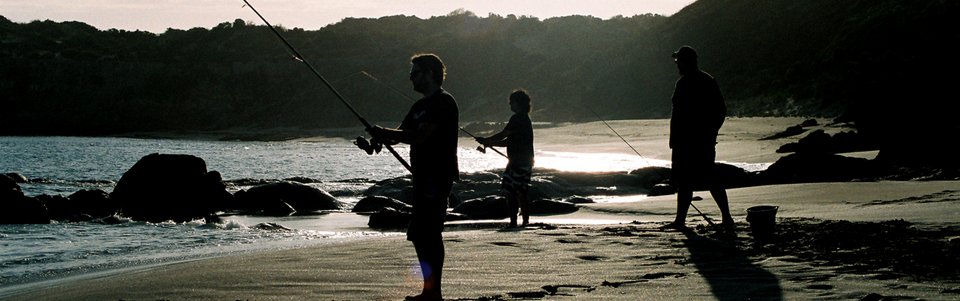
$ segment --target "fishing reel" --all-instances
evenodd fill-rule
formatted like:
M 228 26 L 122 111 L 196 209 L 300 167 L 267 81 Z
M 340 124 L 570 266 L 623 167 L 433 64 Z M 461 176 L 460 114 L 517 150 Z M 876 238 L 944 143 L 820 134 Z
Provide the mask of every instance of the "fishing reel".
M 372 155 L 375 153 L 380 153 L 382 149 L 383 144 L 372 138 L 369 142 L 364 136 L 359 136 L 355 138 L 354 144 L 359 148 L 365 151 L 368 155 Z

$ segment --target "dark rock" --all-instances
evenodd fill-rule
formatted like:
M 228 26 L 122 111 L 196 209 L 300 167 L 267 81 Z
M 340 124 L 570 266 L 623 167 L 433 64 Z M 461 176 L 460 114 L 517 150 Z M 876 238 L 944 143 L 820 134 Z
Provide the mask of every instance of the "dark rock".
M 453 208 L 452 212 L 466 215 L 472 219 L 497 219 L 506 218 L 509 216 L 506 198 L 501 196 L 489 196 L 485 197 L 468 200 Z
M 15 180 L 4 174 L 0 174 L 0 207 L 0 224 L 44 224 L 50 222 L 48 212 L 43 203 L 35 198 L 26 197 Z
M 46 224 L 51 222 L 46 208 L 43 203 L 35 198 L 22 196 L 11 196 L 0 198 L 3 207 L 0 211 L 0 224 Z
M 258 203 L 260 204 L 256 211 L 252 213 L 256 215 L 273 216 L 289 216 L 297 213 L 296 209 L 288 203 L 278 198 L 273 198 L 268 200 L 262 200 Z
M 829 150 L 830 144 L 830 136 L 822 130 L 815 130 L 799 140 L 797 143 L 789 143 L 782 146 L 775 151 L 778 153 L 803 152 L 816 152 L 833 153 Z
M 23 195 L 22 191 L 17 181 L 9 176 L 8 174 L 0 175 L 0 200 L 5 200 L 1 197 L 7 197 L 18 196 L 22 197 Z
M 577 196 L 573 196 L 564 200 L 566 202 L 574 204 L 582 204 L 595 203 L 594 200 L 586 197 Z
M 653 168 L 646 172 L 629 173 L 625 172 L 574 172 L 540 171 L 532 180 L 532 185 L 529 196 L 531 200 L 542 199 L 551 199 L 562 198 L 577 195 L 617 195 L 646 193 L 648 188 L 643 186 L 651 177 L 655 177 Z
M 297 212 L 304 213 L 312 212 L 322 210 L 342 210 L 343 204 L 330 194 L 317 188 L 303 184 L 292 182 L 277 182 L 256 186 L 235 195 L 236 199 L 236 209 L 256 211 L 280 212 L 284 210 L 277 211 L 273 209 L 282 208 L 281 203 L 285 203 Z
M 877 149 L 877 145 L 866 140 L 860 135 L 853 131 L 840 132 L 832 136 L 826 133 L 822 130 L 815 130 L 795 143 L 789 143 L 784 145 L 777 149 L 777 153 L 804 152 L 838 153 L 873 150 Z
M 118 206 L 114 203 L 107 192 L 99 189 L 93 189 L 91 190 L 81 190 L 69 195 L 66 199 L 58 198 L 52 198 L 45 204 L 50 211 L 51 217 L 56 220 L 85 221 L 95 218 L 110 216 L 116 214 L 119 210 Z
M 7 174 L 3 174 L 13 181 L 15 183 L 28 183 L 29 181 L 30 180 L 23 175 L 18 173 L 5 173 Z
M 546 215 L 561 214 L 565 214 L 575 212 L 579 209 L 575 204 L 562 201 L 546 200 L 537 200 L 530 203 L 529 207 L 530 211 L 530 214 Z
M 111 198 L 117 203 L 123 215 L 134 219 L 155 222 L 170 220 L 181 222 L 211 216 L 228 201 L 230 195 L 227 191 L 218 172 L 207 172 L 204 160 L 198 157 L 187 155 L 153 153 L 142 158 L 122 176 L 111 194 Z
M 758 180 L 756 174 L 747 171 L 742 168 L 730 164 L 722 163 L 715 163 L 716 180 L 722 187 L 729 188 L 737 188 L 757 185 L 756 184 Z
M 451 210 L 455 213 L 466 215 L 471 219 L 499 219 L 509 217 L 509 211 L 506 198 L 501 196 L 487 196 L 487 197 L 468 200 Z M 529 209 L 531 214 L 551 215 L 552 214 L 564 214 L 574 212 L 579 209 L 575 204 L 561 201 L 549 200 L 535 200 L 530 202 Z
M 768 136 L 760 138 L 759 140 L 773 140 L 778 139 L 795 136 L 803 133 L 806 131 L 803 127 L 803 125 L 794 125 L 796 126 L 791 126 L 786 129 L 782 132 L 778 133 Z
M 666 182 L 657 184 L 649 191 L 648 196 L 656 196 L 673 194 L 677 192 L 675 187 L 668 182 Z
M 500 176 L 492 172 L 476 172 L 461 175 L 461 181 L 455 182 L 452 191 L 452 196 L 449 202 L 450 207 L 454 207 L 460 205 L 463 200 L 469 200 L 499 193 L 500 189 Z
M 310 183 L 317 183 L 321 181 L 305 177 L 291 177 L 284 180 L 287 181 L 301 183 L 309 184 Z
M 672 169 L 665 167 L 651 166 L 630 171 L 629 174 L 634 176 L 639 186 L 646 189 L 653 189 L 654 186 L 668 179 L 672 176 Z
M 293 231 L 293 230 L 277 223 L 260 223 L 254 226 L 253 227 L 253 228 L 262 230 L 271 231 L 277 231 L 286 232 Z
M 368 196 L 358 201 L 352 209 L 351 212 L 376 212 L 383 208 L 389 208 L 407 211 L 413 207 L 396 199 L 383 196 Z
M 411 212 L 402 211 L 387 207 L 380 210 L 370 215 L 368 222 L 369 227 L 377 229 L 402 229 L 408 226 L 412 217 Z
M 408 204 L 412 204 L 412 182 L 410 176 L 403 176 L 405 177 L 400 177 L 383 180 L 376 183 L 366 190 L 364 194 L 366 196 L 383 196 L 392 198 Z
M 126 222 L 129 220 L 126 220 L 118 215 L 110 215 L 112 216 L 108 216 L 91 220 L 92 222 L 109 225 L 121 224 Z
M 816 153 L 796 153 L 781 158 L 765 170 L 758 174 L 764 184 L 820 182 L 841 182 L 864 179 L 873 179 L 885 173 L 883 166 L 867 159 L 846 157 L 832 154 Z

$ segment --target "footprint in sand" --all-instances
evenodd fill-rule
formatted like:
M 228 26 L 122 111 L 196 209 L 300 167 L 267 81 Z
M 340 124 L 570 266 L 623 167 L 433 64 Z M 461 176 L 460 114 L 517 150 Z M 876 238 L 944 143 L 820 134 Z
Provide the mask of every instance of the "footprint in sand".
M 657 273 L 652 273 L 646 274 L 641 278 L 646 279 L 660 279 L 669 277 L 680 278 L 685 277 L 685 273 L 667 272 L 659 272 Z
M 807 289 L 822 290 L 831 290 L 835 287 L 834 286 L 826 284 L 813 284 L 806 286 Z
M 517 243 L 513 242 L 491 242 L 490 244 L 496 245 L 498 246 L 502 246 L 517 247 L 518 245 Z
M 582 255 L 576 257 L 583 260 L 594 261 L 598 261 L 606 259 L 607 257 L 596 255 Z

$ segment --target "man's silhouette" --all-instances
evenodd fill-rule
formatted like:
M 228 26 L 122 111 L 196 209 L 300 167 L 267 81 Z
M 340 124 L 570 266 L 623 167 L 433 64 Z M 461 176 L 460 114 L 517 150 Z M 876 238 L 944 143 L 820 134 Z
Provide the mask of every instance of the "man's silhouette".
M 698 55 L 691 46 L 683 46 L 672 54 L 681 76 L 677 81 L 672 98 L 672 112 L 670 126 L 669 146 L 672 150 L 672 182 L 677 189 L 677 214 L 674 221 L 665 228 L 685 229 L 685 221 L 692 199 L 694 190 L 709 189 L 721 212 L 724 229 L 732 231 L 735 225 L 730 214 L 726 191 L 714 177 L 717 136 L 725 118 L 726 109 L 723 97 L 715 78 L 698 68 Z
M 453 182 L 459 178 L 457 151 L 459 120 L 458 105 L 453 96 L 441 88 L 447 71 L 439 57 L 433 54 L 419 54 L 411 57 L 411 68 L 409 76 L 415 90 L 425 96 L 413 104 L 399 128 L 390 130 L 379 126 L 372 126 L 368 131 L 375 140 L 387 143 L 404 143 L 410 145 L 410 160 L 413 176 L 413 189 L 414 199 L 412 219 L 407 231 L 407 239 L 411 241 L 415 247 L 424 279 L 423 290 L 420 295 L 407 297 L 406 300 L 442 300 L 441 278 L 445 255 L 441 232 L 443 230 L 448 198 L 451 192 Z

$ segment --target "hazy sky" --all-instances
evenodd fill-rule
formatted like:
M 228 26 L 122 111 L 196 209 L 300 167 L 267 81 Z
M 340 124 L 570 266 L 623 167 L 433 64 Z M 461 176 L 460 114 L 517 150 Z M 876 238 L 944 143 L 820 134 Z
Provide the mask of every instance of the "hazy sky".
M 649 13 L 671 15 L 696 0 L 470 0 L 462 1 L 440 0 L 402 1 L 370 0 L 247 0 L 273 24 L 314 30 L 339 21 L 346 17 L 365 17 L 372 18 L 395 15 L 412 15 L 424 18 L 447 14 L 459 8 L 469 10 L 482 17 L 492 13 L 505 16 L 510 14 L 534 16 L 543 19 L 556 16 L 579 15 L 590 15 L 606 19 L 617 15 L 630 16 Z M 244 8 L 243 0 L 0 0 L 0 15 L 16 22 L 23 23 L 35 20 L 80 21 L 101 29 L 144 30 L 160 34 L 168 28 L 187 29 L 195 27 L 209 28 L 223 22 L 231 22 L 237 18 L 262 24 L 254 13 L 248 8 Z

